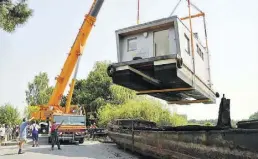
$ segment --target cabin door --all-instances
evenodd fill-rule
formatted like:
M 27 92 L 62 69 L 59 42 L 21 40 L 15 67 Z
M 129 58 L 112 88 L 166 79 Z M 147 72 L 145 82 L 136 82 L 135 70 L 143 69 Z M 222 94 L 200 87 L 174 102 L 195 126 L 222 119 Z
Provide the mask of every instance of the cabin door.
M 154 32 L 154 56 L 161 56 L 168 55 L 169 53 L 169 31 L 167 30 L 164 30 L 160 31 Z

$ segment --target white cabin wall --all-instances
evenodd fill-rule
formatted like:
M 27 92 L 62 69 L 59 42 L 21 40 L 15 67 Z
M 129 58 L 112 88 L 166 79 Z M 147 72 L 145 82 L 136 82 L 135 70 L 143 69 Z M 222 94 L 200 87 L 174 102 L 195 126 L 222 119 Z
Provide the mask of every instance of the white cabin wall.
M 117 41 L 118 45 L 118 57 L 120 57 L 118 61 L 120 62 L 131 61 L 135 57 L 149 58 L 154 56 L 154 44 L 153 39 L 154 33 L 153 31 L 149 31 L 148 34 L 149 35 L 145 38 L 142 33 L 134 35 L 127 36 L 118 38 Z M 171 54 L 175 54 L 177 53 L 176 42 L 175 30 L 174 27 L 172 27 L 168 29 L 169 45 L 169 51 L 167 54 L 167 55 Z M 128 39 L 134 38 L 136 37 L 137 39 L 137 50 L 132 51 L 128 51 L 127 47 L 127 43 Z
M 190 55 L 186 52 L 185 47 L 187 42 L 184 36 L 185 32 L 188 37 L 190 40 L 190 34 L 184 26 L 179 20 L 178 23 L 178 30 L 179 38 L 180 54 L 181 58 L 182 56 L 183 62 L 191 71 L 193 71 L 192 58 L 191 53 Z M 191 48 L 190 49 L 191 51 Z
M 198 76 L 204 83 L 208 85 L 209 83 L 209 74 L 208 70 L 209 72 L 208 65 L 208 55 L 205 49 L 206 48 L 204 48 L 197 42 L 195 45 L 194 52 L 195 50 L 195 61 L 196 69 L 198 72 Z M 203 60 L 201 57 L 197 52 L 197 47 L 196 45 L 197 43 L 201 50 L 201 51 L 203 54 Z
M 174 25 L 170 28 L 169 29 L 169 44 L 170 42 L 169 48 L 169 52 L 170 50 L 169 54 L 177 54 L 177 50 L 176 41 L 177 40 L 175 34 L 175 29 Z
M 209 76 L 207 52 L 206 51 L 196 38 L 194 36 L 193 40 L 194 48 L 195 66 L 195 73 L 198 78 L 200 78 L 207 86 L 209 83 Z M 192 72 L 193 70 L 192 54 L 191 45 L 191 40 L 190 43 L 190 55 L 185 51 L 185 47 L 187 42 L 184 35 L 185 33 L 189 39 L 189 40 L 191 39 L 190 32 L 186 27 L 179 19 L 178 21 L 178 29 L 179 33 L 180 49 L 181 57 L 183 58 L 183 62 Z M 199 46 L 203 54 L 204 57 L 203 60 L 197 52 L 197 48 L 196 44 Z
M 119 39 L 120 48 L 120 52 L 118 52 L 120 55 L 121 62 L 129 61 L 133 60 L 134 57 L 138 57 L 147 58 L 153 57 L 153 33 L 151 32 L 149 32 L 147 37 L 146 38 L 141 34 L 127 36 Z M 136 37 L 137 39 L 137 49 L 133 51 L 128 51 L 127 44 L 128 39 L 134 38 Z

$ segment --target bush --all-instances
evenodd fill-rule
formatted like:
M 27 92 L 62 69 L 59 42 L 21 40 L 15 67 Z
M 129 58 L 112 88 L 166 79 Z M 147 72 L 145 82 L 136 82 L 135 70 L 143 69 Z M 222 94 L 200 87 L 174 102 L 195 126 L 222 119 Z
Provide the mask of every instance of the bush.
M 203 125 L 206 126 L 213 126 L 213 124 L 209 122 L 207 122 Z
M 99 124 L 103 126 L 106 126 L 108 122 L 114 119 L 122 118 L 123 119 L 141 119 L 155 122 L 159 125 L 174 125 L 172 126 L 182 125 L 187 123 L 187 120 L 183 117 L 176 114 L 171 114 L 167 109 L 163 108 L 161 103 L 156 100 L 152 99 L 140 98 L 136 98 L 134 99 L 129 100 L 125 103 L 120 105 L 114 105 L 108 104 L 100 108 L 98 112 L 99 119 Z

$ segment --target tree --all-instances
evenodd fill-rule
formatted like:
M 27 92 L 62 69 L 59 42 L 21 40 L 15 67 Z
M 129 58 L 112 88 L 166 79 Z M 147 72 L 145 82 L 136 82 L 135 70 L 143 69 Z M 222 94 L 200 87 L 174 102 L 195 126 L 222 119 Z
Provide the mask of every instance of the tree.
M 99 124 L 103 125 L 103 126 L 107 124 L 110 121 L 114 119 L 120 118 L 127 119 L 136 119 L 134 118 L 152 121 L 156 122 L 159 125 L 171 125 L 175 126 L 187 124 L 187 120 L 181 116 L 176 114 L 171 114 L 168 109 L 163 108 L 161 103 L 157 100 L 140 97 L 136 97 L 138 98 L 128 100 L 126 103 L 120 105 L 116 105 L 108 104 L 100 108 L 98 112 L 99 119 Z
M 0 28 L 7 32 L 14 32 L 17 27 L 26 23 L 28 19 L 32 16 L 33 10 L 29 8 L 26 0 L 22 0 L 19 2 L 14 3 L 12 0 L 0 0 Z
M 99 123 L 103 125 L 108 124 L 106 123 L 115 118 L 139 118 L 154 121 L 161 125 L 178 125 L 187 123 L 187 119 L 183 117 L 176 114 L 171 114 L 169 111 L 162 107 L 162 104 L 156 100 L 148 98 L 144 96 L 136 96 L 136 92 L 127 88 L 123 87 L 117 85 L 112 83 L 112 79 L 107 75 L 107 68 L 110 62 L 104 61 L 100 62 L 96 62 L 93 69 L 89 74 L 87 79 L 77 80 L 75 86 L 71 104 L 78 104 L 84 107 L 87 112 L 97 112 L 98 116 L 100 120 Z
M 90 112 L 95 112 L 99 108 L 107 103 L 118 104 L 120 104 L 124 102 L 128 99 L 132 99 L 135 95 L 134 91 L 112 84 L 112 80 L 111 79 L 107 74 L 106 72 L 108 65 L 111 62 L 106 61 L 102 61 L 100 62 L 96 62 L 93 69 L 89 74 L 87 79 L 77 80 L 75 86 L 71 104 L 75 104 L 74 105 L 78 104 L 84 106 L 87 112 L 92 111 Z
M 31 117 L 32 113 L 39 111 L 41 109 L 37 106 L 27 106 L 26 108 L 25 106 L 24 114 L 28 119 L 32 117 L 32 115 Z
M 2 124 L 15 125 L 19 124 L 21 120 L 20 119 L 20 115 L 18 109 L 13 107 L 10 103 L 6 104 L 2 106 L 0 106 L 0 123 Z
M 113 104 L 122 104 L 131 99 L 137 98 L 136 97 L 136 92 L 126 88 L 118 85 L 112 84 L 109 89 L 111 92 L 111 97 L 110 102 Z
M 112 83 L 111 78 L 109 78 L 106 72 L 109 62 L 105 61 L 103 62 L 96 62 L 96 63 L 93 69 L 89 74 L 87 80 L 83 83 L 84 85 L 84 93 L 81 97 L 80 102 L 83 102 L 84 104 L 92 106 L 94 102 L 95 103 L 98 103 L 98 101 L 101 101 L 110 99 L 111 91 L 109 90 L 110 86 Z
M 252 114 L 249 118 L 249 120 L 258 120 L 258 112 L 256 112 Z
M 60 102 L 60 106 L 65 107 L 67 98 L 67 96 L 63 95 Z
M 39 74 L 35 76 L 33 81 L 28 83 L 28 90 L 26 90 L 26 100 L 28 105 L 40 105 L 47 104 L 51 94 L 54 88 L 49 86 L 49 81 L 47 73 L 43 72 L 40 72 Z

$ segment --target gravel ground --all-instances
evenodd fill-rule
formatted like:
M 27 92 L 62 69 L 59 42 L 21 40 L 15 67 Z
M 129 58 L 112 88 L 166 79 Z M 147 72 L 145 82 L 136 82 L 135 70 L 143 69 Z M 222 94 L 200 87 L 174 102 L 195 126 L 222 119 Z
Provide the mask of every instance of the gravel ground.
M 54 151 L 51 151 L 50 147 L 51 146 L 46 143 L 46 141 L 42 142 L 42 138 L 40 141 L 41 146 L 34 148 L 33 146 L 32 148 L 30 144 L 25 145 L 24 152 L 26 153 L 19 155 L 17 154 L 18 148 L 18 146 L 5 146 L 0 147 L 0 158 L 3 159 L 17 159 L 15 158 L 24 159 L 32 158 L 37 159 L 63 159 L 68 158 L 81 159 L 79 158 L 88 159 L 113 159 L 111 158 L 118 159 L 138 159 L 140 158 L 136 156 L 122 150 L 118 149 L 117 148 L 115 144 L 109 144 L 101 143 L 97 141 L 85 141 L 84 144 L 78 145 L 68 144 L 70 145 L 61 145 L 62 150 L 57 150 L 56 146 Z

